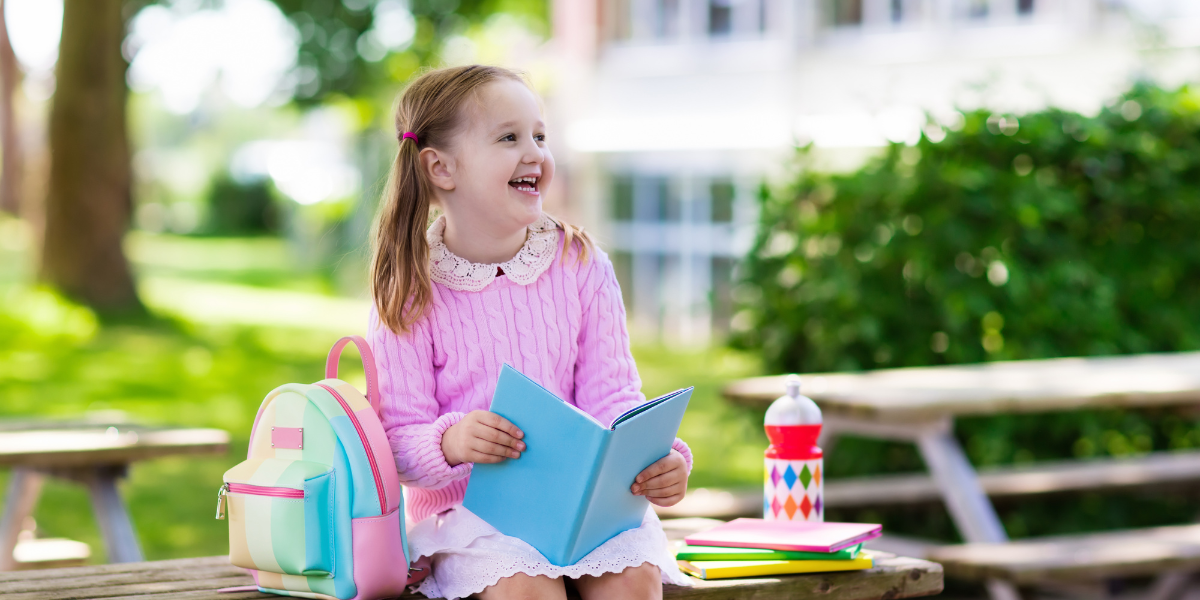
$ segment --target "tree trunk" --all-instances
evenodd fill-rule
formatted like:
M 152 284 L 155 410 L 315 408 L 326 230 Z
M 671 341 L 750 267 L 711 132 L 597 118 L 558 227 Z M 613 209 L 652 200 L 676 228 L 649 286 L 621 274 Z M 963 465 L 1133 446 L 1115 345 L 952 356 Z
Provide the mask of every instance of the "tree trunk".
M 20 215 L 21 201 L 23 158 L 19 134 L 16 128 L 15 107 L 14 108 L 16 87 L 20 79 L 20 70 L 7 31 L 7 25 L 4 15 L 6 0 L 0 0 L 0 162 L 0 210 L 15 215 Z
M 121 243 L 129 221 L 132 207 L 130 152 L 126 126 L 126 63 L 120 51 L 125 32 L 121 0 L 65 0 L 62 34 L 49 127 L 51 162 L 49 183 L 45 207 L 45 231 L 41 270 L 42 278 L 70 296 L 80 299 L 102 313 L 137 313 L 143 311 Z

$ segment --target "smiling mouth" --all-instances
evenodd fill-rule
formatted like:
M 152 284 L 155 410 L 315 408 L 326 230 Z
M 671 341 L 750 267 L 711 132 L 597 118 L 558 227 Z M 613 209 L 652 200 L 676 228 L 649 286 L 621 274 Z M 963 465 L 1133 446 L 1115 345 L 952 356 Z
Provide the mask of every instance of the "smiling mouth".
M 538 188 L 539 178 L 531 176 L 516 178 L 508 182 L 509 185 L 518 191 L 534 194 L 538 193 Z

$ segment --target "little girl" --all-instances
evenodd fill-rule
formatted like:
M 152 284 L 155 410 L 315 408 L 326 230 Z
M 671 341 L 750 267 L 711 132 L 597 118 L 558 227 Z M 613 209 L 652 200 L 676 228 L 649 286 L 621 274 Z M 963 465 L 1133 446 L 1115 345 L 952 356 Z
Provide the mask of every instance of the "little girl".
M 677 568 L 656 514 L 648 509 L 641 526 L 615 536 L 573 565 L 558 568 L 523 541 L 502 534 L 461 506 L 473 463 L 518 460 L 526 447 L 521 430 L 503 418 L 487 411 L 502 364 L 507 363 L 604 423 L 646 400 L 629 346 L 621 295 L 611 262 L 582 230 L 542 213 L 542 194 L 555 175 L 538 99 L 518 74 L 497 67 L 469 66 L 430 71 L 413 80 L 402 95 L 395 119 L 399 146 L 373 238 L 372 287 L 374 301 L 369 336 L 379 367 L 383 420 L 407 495 L 410 550 L 413 558 L 428 557 L 433 571 L 418 590 L 432 598 L 566 598 L 565 585 L 572 585 L 585 600 L 608 598 L 661 598 L 663 582 L 689 585 Z M 662 507 L 682 499 L 692 462 L 689 447 L 677 438 L 670 452 L 631 481 L 631 491 Z M 443 213 L 426 230 L 432 206 Z M 554 495 L 555 481 L 547 480 L 544 493 Z

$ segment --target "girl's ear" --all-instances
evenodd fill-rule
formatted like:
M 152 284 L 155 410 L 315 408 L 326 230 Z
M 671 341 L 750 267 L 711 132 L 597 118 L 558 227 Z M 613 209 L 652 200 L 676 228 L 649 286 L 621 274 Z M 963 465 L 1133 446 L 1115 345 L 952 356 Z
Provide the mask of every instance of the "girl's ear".
M 423 173 L 436 188 L 446 191 L 451 191 L 455 189 L 455 184 L 453 179 L 454 171 L 454 165 L 450 156 L 433 148 L 428 147 L 421 150 L 419 154 L 420 167 Z

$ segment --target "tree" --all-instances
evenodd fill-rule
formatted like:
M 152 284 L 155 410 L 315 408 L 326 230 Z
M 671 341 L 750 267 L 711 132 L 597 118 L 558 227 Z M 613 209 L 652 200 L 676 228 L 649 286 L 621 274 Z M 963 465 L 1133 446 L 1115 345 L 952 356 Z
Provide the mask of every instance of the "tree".
M 16 58 L 7 33 L 7 27 L 4 15 L 6 0 L 0 0 L 0 161 L 0 210 L 14 215 L 19 214 L 21 207 L 20 195 L 22 183 L 22 152 L 19 135 L 16 129 L 14 102 L 14 95 L 21 76 Z
M 142 312 L 130 268 L 121 246 L 132 209 L 130 152 L 126 126 L 126 63 L 121 53 L 125 30 L 121 0 L 65 0 L 61 43 L 56 72 L 56 87 L 49 119 L 50 178 L 45 205 L 45 228 L 40 277 L 70 296 L 78 298 L 103 313 Z
M 156 0 L 64 0 L 63 30 L 50 121 L 50 180 L 47 198 L 41 276 L 47 282 L 103 313 L 143 312 L 121 244 L 132 210 L 130 148 L 126 127 L 126 72 L 128 65 L 121 53 L 127 23 L 140 9 Z M 382 64 L 365 61 L 357 52 L 357 40 L 373 26 L 373 0 L 273 0 L 303 34 L 297 64 L 315 74 L 318 85 L 304 90 L 296 102 L 312 105 L 334 94 L 353 95 L 363 93 L 374 82 L 394 76 Z M 500 10 L 512 10 L 544 18 L 545 0 L 413 0 L 409 6 L 418 27 L 409 51 L 420 65 L 434 63 L 445 37 Z

